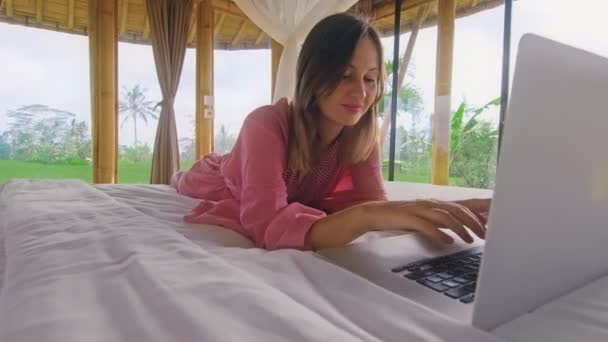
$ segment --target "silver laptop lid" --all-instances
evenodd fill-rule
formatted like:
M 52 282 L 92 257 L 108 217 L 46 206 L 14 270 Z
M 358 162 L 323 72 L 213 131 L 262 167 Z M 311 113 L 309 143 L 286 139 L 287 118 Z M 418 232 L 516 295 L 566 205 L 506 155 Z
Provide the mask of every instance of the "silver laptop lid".
M 486 245 L 479 279 L 473 318 L 474 325 L 485 330 L 494 328 L 608 272 L 608 116 L 608 59 L 537 36 L 528 34 L 520 40 L 510 103 L 507 116 Z

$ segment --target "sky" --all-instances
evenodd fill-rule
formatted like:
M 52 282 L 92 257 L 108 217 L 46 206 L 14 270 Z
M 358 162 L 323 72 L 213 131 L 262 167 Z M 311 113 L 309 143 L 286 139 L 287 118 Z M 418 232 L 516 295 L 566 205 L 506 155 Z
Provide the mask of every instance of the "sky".
M 87 37 L 0 23 L 0 116 L 0 133 L 7 128 L 8 120 L 5 112 L 30 104 L 42 104 L 76 113 L 78 118 L 90 124 L 90 93 L 88 43 Z M 457 20 L 455 33 L 452 96 L 452 108 L 456 108 L 463 99 L 473 106 L 480 106 L 500 95 L 504 6 Z M 608 25 L 604 17 L 608 10 L 608 0 L 516 0 L 513 6 L 512 41 L 512 65 L 515 61 L 518 41 L 524 33 L 532 32 L 608 57 Z M 238 132 L 243 119 L 253 108 L 270 103 L 271 50 L 235 51 L 215 50 L 214 66 L 216 130 L 223 124 L 232 132 Z M 149 100 L 161 100 L 151 46 L 119 43 L 119 89 L 139 84 L 148 90 L 144 93 Z M 433 110 L 435 84 L 436 28 L 420 30 L 412 59 L 411 66 L 413 77 L 406 80 L 422 91 L 425 113 L 430 114 Z M 178 137 L 193 137 L 193 121 L 195 109 L 195 49 L 188 49 L 175 105 Z M 138 121 L 138 139 L 152 146 L 156 130 L 156 121 L 151 121 L 147 126 Z M 133 124 L 129 121 L 119 128 L 119 145 L 133 144 Z M 385 58 L 392 57 L 393 38 L 384 38 Z M 498 108 L 485 113 L 485 118 L 497 122 Z M 405 50 L 408 38 L 408 33 L 400 38 L 401 53 Z M 399 119 L 399 124 L 406 126 L 410 124 L 406 115 Z M 570 4 L 576 4 L 579 8 L 571 8 Z

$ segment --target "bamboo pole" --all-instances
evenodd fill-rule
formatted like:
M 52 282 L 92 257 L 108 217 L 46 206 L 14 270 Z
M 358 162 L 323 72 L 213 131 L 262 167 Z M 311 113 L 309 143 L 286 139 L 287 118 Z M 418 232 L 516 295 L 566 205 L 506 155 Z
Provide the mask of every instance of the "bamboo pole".
M 122 4 L 120 14 L 120 18 L 119 35 L 123 35 L 126 31 L 127 18 L 128 12 L 128 0 L 122 0 Z
M 3 3 L 6 9 L 6 13 L 7 17 L 11 18 L 15 15 L 14 14 L 13 0 L 4 0 Z
M 265 36 L 266 35 L 264 31 L 262 30 L 261 29 L 255 41 L 255 44 L 256 46 L 259 45 Z
M 432 160 L 432 169 L 431 180 L 433 184 L 446 185 L 449 183 L 449 158 L 451 89 L 452 75 L 455 16 L 456 0 L 441 0 L 438 4 L 438 17 L 436 71 L 436 90 L 435 109 L 433 119 L 433 137 Z
M 147 40 L 150 36 L 150 32 L 149 17 L 147 10 L 147 7 L 144 14 L 144 23 L 143 32 L 142 34 L 143 38 Z
M 68 21 L 67 25 L 68 29 L 73 29 L 74 27 L 75 6 L 75 0 L 69 0 L 68 3 Z
M 198 2 L 194 2 L 193 5 L 193 14 L 190 21 L 189 26 L 189 31 L 187 40 L 188 44 L 188 45 L 192 43 L 193 42 L 196 35 L 197 20 L 198 16 L 197 17 Z
M 197 26 L 196 65 L 196 128 L 195 132 L 196 148 L 196 158 L 198 159 L 207 154 L 213 152 L 213 114 L 214 110 L 213 91 L 213 63 L 214 41 L 213 8 L 210 0 L 202 0 L 199 4 Z
M 37 0 L 36 5 L 36 23 L 40 24 L 41 22 L 42 24 L 43 16 L 43 12 L 44 4 L 42 0 Z
M 273 39 L 271 41 L 271 95 L 271 99 L 274 98 L 274 93 L 279 64 L 280 60 L 283 50 L 283 46 L 279 43 Z
M 394 7 L 394 1 L 386 1 L 383 5 L 379 5 L 375 10 L 374 20 L 377 21 L 393 16 L 395 12 Z M 441 2 L 444 0 L 405 0 L 402 6 L 401 12 L 405 12 L 413 8 L 415 8 L 425 4 L 437 1 L 437 2 Z
M 93 179 L 93 183 L 116 183 L 117 179 L 117 28 L 117 0 L 89 0 L 89 28 L 90 66 L 92 117 Z
M 413 25 L 411 33 L 409 37 L 407 46 L 403 56 L 403 61 L 399 68 L 399 75 L 397 87 L 393 87 L 393 91 L 401 89 L 408 69 L 413 51 L 417 38 L 418 33 L 421 25 L 428 13 L 426 4 L 419 7 L 417 17 Z M 385 138 L 391 123 L 391 117 L 389 111 L 385 110 L 381 127 L 380 142 L 381 150 L 382 150 Z M 396 64 L 396 61 L 392 62 Z
M 220 13 L 219 15 L 218 22 L 214 24 L 214 36 L 218 34 L 218 33 L 221 29 L 223 24 L 226 17 L 226 14 L 224 13 Z
M 236 46 L 240 40 L 245 31 L 247 25 L 248 19 L 243 19 L 243 20 L 237 32 L 233 38 L 231 42 L 231 44 L 232 46 Z

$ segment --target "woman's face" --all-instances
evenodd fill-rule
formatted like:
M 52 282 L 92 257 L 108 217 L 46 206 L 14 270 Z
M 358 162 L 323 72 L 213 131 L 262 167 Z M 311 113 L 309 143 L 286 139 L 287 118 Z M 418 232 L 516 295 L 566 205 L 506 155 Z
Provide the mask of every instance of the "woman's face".
M 337 87 L 332 93 L 320 98 L 319 105 L 325 123 L 337 127 L 351 126 L 355 125 L 368 110 L 374 101 L 378 90 L 378 80 L 380 73 L 379 66 L 380 68 L 379 54 L 373 42 L 368 36 L 364 36 L 356 45 L 352 58 L 342 78 Z

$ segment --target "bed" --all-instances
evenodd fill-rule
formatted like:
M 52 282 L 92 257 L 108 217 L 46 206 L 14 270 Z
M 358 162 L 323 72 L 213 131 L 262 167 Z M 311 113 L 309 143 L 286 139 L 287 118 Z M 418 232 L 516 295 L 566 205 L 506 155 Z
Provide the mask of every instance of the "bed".
M 488 333 L 446 318 L 325 261 L 313 253 L 291 250 L 267 251 L 255 248 L 249 240 L 232 231 L 214 226 L 184 224 L 180 217 L 198 201 L 177 194 L 171 187 L 160 185 L 92 185 L 76 180 L 14 180 L 0 186 L 0 341 L 331 341 L 524 341 L 532 335 L 536 341 L 556 341 L 566 333 L 585 333 L 588 340 L 608 339 L 608 279 L 601 279 L 554 303 Z M 387 186 L 389 198 L 430 197 L 449 199 L 486 194 L 483 190 L 438 187 L 429 185 L 391 184 Z M 384 236 L 376 234 L 362 237 L 357 243 Z M 575 302 L 578 310 L 567 310 Z M 601 298 L 600 303 L 588 298 Z

